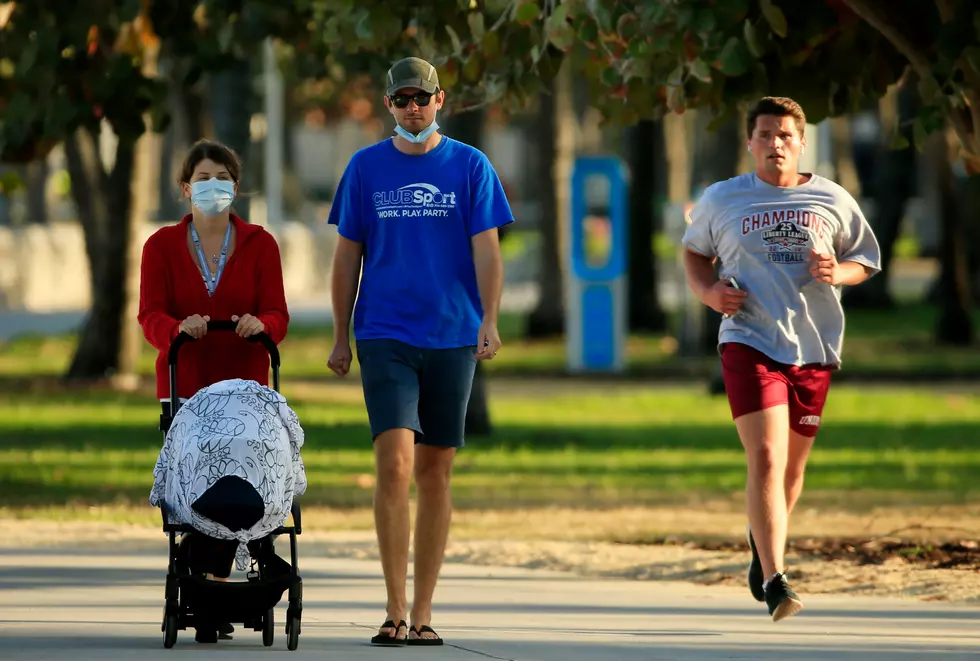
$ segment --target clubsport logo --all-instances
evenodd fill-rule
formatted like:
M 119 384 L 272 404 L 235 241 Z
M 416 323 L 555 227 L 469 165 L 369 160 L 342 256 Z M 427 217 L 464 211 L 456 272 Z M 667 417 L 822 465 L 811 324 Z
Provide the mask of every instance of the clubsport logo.
M 379 218 L 427 216 L 447 217 L 456 205 L 456 192 L 443 192 L 434 185 L 426 183 L 414 183 L 389 191 L 380 191 L 373 194 L 373 201 Z

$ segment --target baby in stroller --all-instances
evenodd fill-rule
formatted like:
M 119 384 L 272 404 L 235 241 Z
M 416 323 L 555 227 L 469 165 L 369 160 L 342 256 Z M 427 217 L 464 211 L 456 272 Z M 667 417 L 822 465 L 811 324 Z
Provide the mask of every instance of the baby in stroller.
M 271 538 L 291 513 L 294 497 L 306 492 L 307 482 L 300 451 L 305 437 L 295 413 L 277 391 L 250 380 L 229 379 L 201 389 L 182 405 L 174 416 L 155 467 L 150 504 L 162 508 L 170 524 L 188 524 L 193 530 L 182 535 L 177 556 L 184 572 L 215 581 L 228 581 L 234 562 L 240 571 L 247 571 L 250 560 L 289 566 L 271 552 Z M 193 618 L 197 642 L 216 642 L 220 631 L 226 638 L 234 629 L 220 614 L 200 607 Z

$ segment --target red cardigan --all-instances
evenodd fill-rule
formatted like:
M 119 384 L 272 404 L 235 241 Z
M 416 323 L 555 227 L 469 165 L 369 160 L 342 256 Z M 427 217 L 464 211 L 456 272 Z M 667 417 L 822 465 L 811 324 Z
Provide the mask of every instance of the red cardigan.
M 263 322 L 267 333 L 277 345 L 286 336 L 289 317 L 285 297 L 280 253 L 274 237 L 260 226 L 249 224 L 232 214 L 231 219 L 236 231 L 235 248 L 227 262 L 213 297 L 209 296 L 202 276 L 187 246 L 187 234 L 191 216 L 185 216 L 180 223 L 162 228 L 153 234 L 145 243 L 142 256 L 138 321 L 148 342 L 159 351 L 156 363 L 157 398 L 170 398 L 168 350 L 183 320 L 195 314 L 208 315 L 212 321 L 228 320 L 234 315 L 252 314 Z M 261 344 L 247 342 L 230 331 L 207 333 L 201 340 L 189 342 L 181 348 L 178 360 L 178 397 L 188 398 L 202 388 L 222 380 L 233 378 L 251 379 L 268 386 L 270 365 L 267 351 Z

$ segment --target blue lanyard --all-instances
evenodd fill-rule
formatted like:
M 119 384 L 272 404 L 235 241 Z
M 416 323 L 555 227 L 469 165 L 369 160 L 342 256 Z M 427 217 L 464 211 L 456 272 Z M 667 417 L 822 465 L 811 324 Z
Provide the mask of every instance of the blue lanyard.
M 209 296 L 213 296 L 224 269 L 226 263 L 227 253 L 229 248 L 232 231 L 232 226 L 230 221 L 226 230 L 216 273 L 212 278 L 210 268 L 202 247 L 199 235 L 192 221 L 190 225 L 191 237 L 196 248 L 200 264 L 202 268 L 202 274 Z

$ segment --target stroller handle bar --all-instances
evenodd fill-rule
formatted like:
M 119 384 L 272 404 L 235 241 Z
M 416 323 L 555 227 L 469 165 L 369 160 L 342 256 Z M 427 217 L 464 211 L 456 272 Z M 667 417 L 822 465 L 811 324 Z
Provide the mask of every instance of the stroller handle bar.
M 280 357 L 278 347 L 268 334 L 263 331 L 244 339 L 250 342 L 259 342 L 266 348 L 270 356 L 272 367 L 276 368 L 280 366 Z M 171 344 L 168 355 L 169 365 L 176 365 L 180 348 L 186 343 L 196 339 L 182 331 L 177 336 Z M 207 332 L 215 331 L 234 332 L 238 323 L 230 320 L 208 321 L 207 326 Z
M 184 344 L 196 339 L 182 330 L 172 342 L 168 354 L 168 359 L 170 375 L 171 417 L 175 415 L 180 405 L 177 389 L 177 362 L 179 351 Z M 268 352 L 273 376 L 273 389 L 279 392 L 280 384 L 279 374 L 280 364 L 280 355 L 277 345 L 266 332 L 261 332 L 244 339 L 248 341 L 261 343 Z M 207 322 L 207 331 L 234 332 L 238 323 L 230 320 L 217 320 Z

